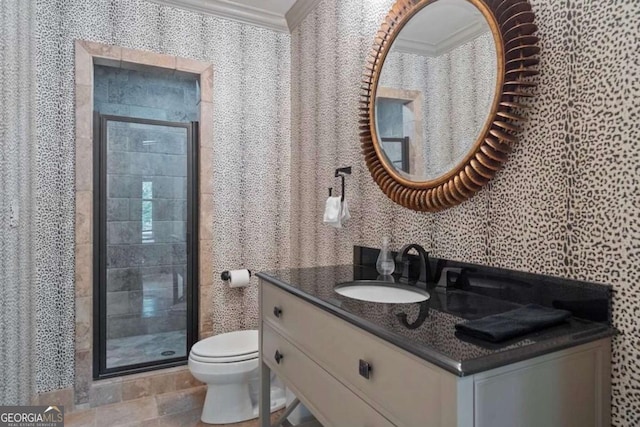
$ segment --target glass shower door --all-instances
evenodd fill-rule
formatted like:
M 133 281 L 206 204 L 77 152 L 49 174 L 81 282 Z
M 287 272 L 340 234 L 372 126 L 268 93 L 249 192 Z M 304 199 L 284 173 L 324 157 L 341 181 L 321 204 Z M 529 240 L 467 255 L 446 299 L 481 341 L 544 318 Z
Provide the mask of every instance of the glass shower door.
M 194 262 L 193 258 L 194 214 L 193 144 L 194 124 L 163 122 L 112 116 L 100 116 L 98 181 L 99 211 L 97 249 L 99 270 L 97 287 L 98 319 L 98 366 L 97 378 L 127 371 L 146 370 L 162 365 L 184 363 L 195 334 L 192 320 L 195 294 L 193 290 Z

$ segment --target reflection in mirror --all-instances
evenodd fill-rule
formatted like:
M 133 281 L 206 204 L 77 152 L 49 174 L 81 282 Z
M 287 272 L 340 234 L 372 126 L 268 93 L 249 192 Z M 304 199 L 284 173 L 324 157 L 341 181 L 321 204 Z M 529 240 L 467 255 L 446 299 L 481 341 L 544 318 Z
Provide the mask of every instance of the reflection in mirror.
M 387 164 L 392 165 L 398 174 L 412 181 L 429 181 L 442 176 L 457 166 L 473 148 L 491 114 L 497 78 L 497 56 L 495 42 L 489 26 L 481 12 L 471 3 L 464 0 L 440 0 L 429 4 L 415 14 L 401 30 L 384 62 L 377 88 L 375 104 L 375 118 L 378 138 L 385 155 Z
M 409 329 L 416 329 L 420 327 L 426 320 L 429 316 L 429 305 L 428 301 L 425 301 L 420 304 L 419 313 L 417 317 L 411 322 L 408 321 L 408 315 L 404 312 L 396 314 L 399 321 L 402 325 Z

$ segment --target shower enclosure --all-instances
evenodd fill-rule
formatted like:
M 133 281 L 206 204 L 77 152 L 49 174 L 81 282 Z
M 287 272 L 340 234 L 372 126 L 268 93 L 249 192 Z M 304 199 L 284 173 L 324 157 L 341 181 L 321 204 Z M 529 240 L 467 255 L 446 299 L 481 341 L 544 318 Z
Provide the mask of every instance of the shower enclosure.
M 197 335 L 197 240 L 197 139 L 197 123 L 180 123 L 95 114 L 95 205 L 94 296 L 94 378 L 101 378 L 183 364 Z

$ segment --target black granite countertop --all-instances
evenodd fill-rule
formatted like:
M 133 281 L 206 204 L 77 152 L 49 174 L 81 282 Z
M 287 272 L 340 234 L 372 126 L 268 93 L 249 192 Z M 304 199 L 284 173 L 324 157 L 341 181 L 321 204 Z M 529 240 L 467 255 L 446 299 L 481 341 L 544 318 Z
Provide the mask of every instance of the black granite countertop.
M 507 275 L 499 278 L 476 280 L 484 286 L 467 286 L 463 289 L 437 289 L 433 286 L 429 286 L 430 299 L 422 303 L 402 304 L 374 303 L 352 299 L 336 293 L 334 289 L 337 284 L 350 281 L 376 279 L 378 274 L 374 267 L 345 265 L 335 266 L 284 270 L 258 273 L 259 277 L 425 360 L 460 376 L 465 376 L 614 335 L 616 331 L 605 321 L 597 321 L 601 313 L 586 319 L 580 307 L 597 304 L 610 288 L 600 285 L 579 286 L 555 283 L 551 293 L 544 281 L 536 285 L 517 283 Z M 498 344 L 480 341 L 456 332 L 455 325 L 465 321 L 511 310 L 527 303 L 532 303 L 563 308 L 578 307 L 571 318 L 566 323 Z M 487 288 L 501 291 L 483 292 Z M 579 311 L 583 318 L 574 315 Z M 516 292 L 521 287 L 524 292 Z

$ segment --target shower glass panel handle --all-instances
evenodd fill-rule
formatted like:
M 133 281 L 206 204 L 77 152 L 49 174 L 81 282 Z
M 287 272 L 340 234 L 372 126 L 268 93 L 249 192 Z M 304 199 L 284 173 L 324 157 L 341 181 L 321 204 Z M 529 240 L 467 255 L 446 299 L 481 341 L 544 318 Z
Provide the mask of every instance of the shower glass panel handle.
M 194 179 L 196 123 L 176 123 L 101 115 L 96 117 L 96 185 L 97 189 L 96 230 L 96 264 L 95 307 L 98 313 L 96 320 L 94 377 L 101 378 L 180 364 L 184 364 L 196 333 L 194 276 L 196 272 L 193 245 L 196 222 L 195 217 L 196 186 Z

